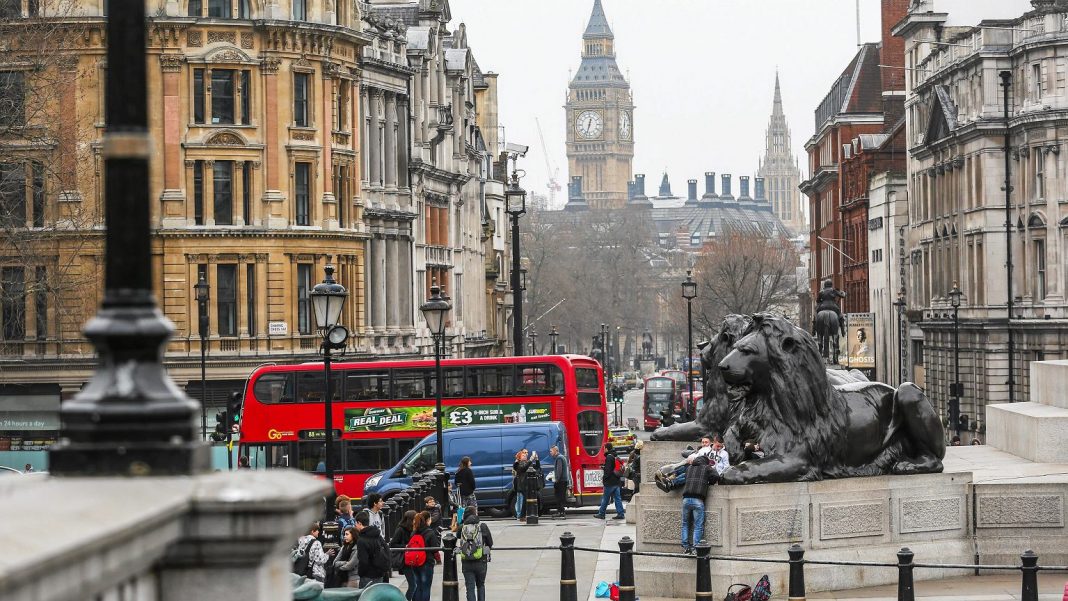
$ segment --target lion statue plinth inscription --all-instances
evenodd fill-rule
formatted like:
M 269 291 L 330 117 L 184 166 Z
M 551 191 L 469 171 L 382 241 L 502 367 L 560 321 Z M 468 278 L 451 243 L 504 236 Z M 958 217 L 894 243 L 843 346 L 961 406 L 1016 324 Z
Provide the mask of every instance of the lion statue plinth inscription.
M 944 431 L 935 409 L 920 389 L 909 382 L 897 388 L 840 375 L 829 378 L 817 344 L 811 335 L 782 318 L 760 313 L 748 321 L 738 316 L 728 316 L 720 333 L 704 350 L 707 400 L 698 421 L 656 431 L 654 439 L 677 440 L 711 432 L 721 432 L 732 459 L 739 456 L 742 441 L 759 441 L 765 457 L 738 463 L 722 474 L 722 484 L 745 484 L 802 481 L 890 474 L 941 473 L 945 449 Z

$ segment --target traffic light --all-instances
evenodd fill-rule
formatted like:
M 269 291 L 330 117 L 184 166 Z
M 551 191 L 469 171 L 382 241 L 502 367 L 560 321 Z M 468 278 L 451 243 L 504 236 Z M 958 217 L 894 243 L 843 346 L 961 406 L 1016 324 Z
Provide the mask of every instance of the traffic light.
M 229 430 L 226 411 L 221 411 L 216 414 L 216 420 L 215 431 L 210 435 L 212 440 L 216 442 L 223 442 L 227 440 L 228 432 Z
M 238 432 L 243 398 L 242 392 L 233 392 L 228 399 L 226 410 L 227 416 L 226 425 L 226 440 L 230 441 L 233 433 Z

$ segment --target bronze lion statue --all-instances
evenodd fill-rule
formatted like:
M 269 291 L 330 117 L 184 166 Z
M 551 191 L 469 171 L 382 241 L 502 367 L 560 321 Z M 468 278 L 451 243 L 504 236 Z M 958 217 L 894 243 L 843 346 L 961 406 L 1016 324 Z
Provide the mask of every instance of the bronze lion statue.
M 732 405 L 727 394 L 727 386 L 718 367 L 719 363 L 731 352 L 735 343 L 746 334 L 752 323 L 752 318 L 742 315 L 732 314 L 725 317 L 718 334 L 711 340 L 700 347 L 700 355 L 704 374 L 703 391 L 704 404 L 695 421 L 681 423 L 659 428 L 650 436 L 652 440 L 696 441 L 702 436 L 710 434 L 724 434 L 730 421 Z M 726 449 L 733 455 L 741 450 L 740 445 L 737 441 L 725 442 Z M 732 406 L 738 408 L 738 404 Z
M 755 314 L 749 331 L 717 365 L 726 387 L 730 413 L 724 439 L 759 441 L 766 456 L 737 464 L 721 474 L 723 484 L 741 484 L 802 481 L 889 474 L 941 473 L 945 449 L 944 429 L 931 403 L 915 384 L 907 383 L 896 389 L 884 384 L 857 380 L 832 386 L 813 337 L 780 317 Z

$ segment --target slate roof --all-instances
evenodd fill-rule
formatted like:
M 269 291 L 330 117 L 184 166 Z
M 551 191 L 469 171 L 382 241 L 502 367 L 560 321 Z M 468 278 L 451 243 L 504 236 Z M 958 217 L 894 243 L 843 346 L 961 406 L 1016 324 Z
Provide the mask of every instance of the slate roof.
M 698 248 L 710 240 L 734 232 L 764 236 L 790 235 L 789 231 L 776 216 L 769 202 L 752 200 L 740 201 L 711 201 L 702 199 L 698 204 L 683 204 L 685 199 L 671 199 L 666 206 L 653 199 L 654 206 L 650 213 L 658 236 L 658 245 L 662 247 L 684 247 Z M 680 232 L 687 235 L 679 237 Z
M 815 127 L 818 132 L 828 120 L 843 114 L 881 114 L 883 110 L 882 99 L 882 79 L 879 66 L 880 44 L 868 43 L 863 45 L 840 76 L 832 85 L 828 93 L 815 112 Z
M 583 57 L 578 71 L 571 82 L 573 87 L 628 87 L 627 82 L 620 70 L 614 57 L 607 56 Z
M 583 35 L 583 39 L 594 38 L 614 37 L 604 11 L 601 0 L 595 0 L 590 19 Z

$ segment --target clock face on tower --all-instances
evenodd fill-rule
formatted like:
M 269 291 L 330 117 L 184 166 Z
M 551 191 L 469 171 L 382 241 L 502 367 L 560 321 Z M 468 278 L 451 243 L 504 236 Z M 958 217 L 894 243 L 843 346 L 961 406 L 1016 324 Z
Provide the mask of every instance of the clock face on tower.
M 603 120 L 599 112 L 591 111 L 585 111 L 579 114 L 576 123 L 576 128 L 580 136 L 586 139 L 595 139 L 600 137 L 603 130 Z
M 628 140 L 631 139 L 632 127 L 630 112 L 624 112 L 620 114 L 619 127 L 620 138 Z

